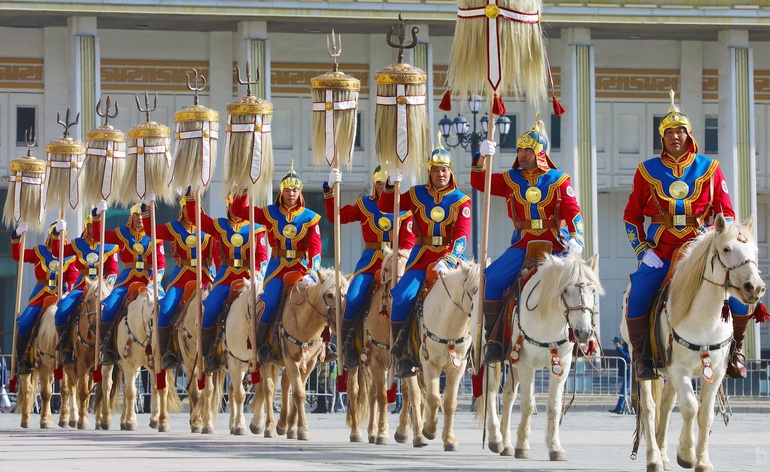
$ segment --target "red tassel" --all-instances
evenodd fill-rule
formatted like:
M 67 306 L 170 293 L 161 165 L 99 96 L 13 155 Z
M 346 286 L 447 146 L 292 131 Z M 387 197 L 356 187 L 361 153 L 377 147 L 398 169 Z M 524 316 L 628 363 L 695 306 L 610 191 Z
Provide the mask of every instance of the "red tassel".
M 165 369 L 162 369 L 161 371 L 156 374 L 156 389 L 159 390 L 164 390 L 167 386 L 167 380 L 166 373 Z
M 728 300 L 724 300 L 721 316 L 722 321 L 727 323 L 730 319 L 730 309 Z
M 577 342 L 574 335 L 573 329 L 570 327 L 568 330 L 568 336 L 569 342 L 576 344 Z
M 752 318 L 754 318 L 755 322 L 758 323 L 766 322 L 770 322 L 770 315 L 767 310 L 763 303 L 756 304 L 756 306 L 752 314 Z
M 250 338 L 247 338 L 247 349 L 250 350 L 252 349 L 252 344 Z
M 592 339 L 588 341 L 588 344 L 586 354 L 589 355 L 594 355 L 596 352 L 596 340 Z
M 337 392 L 343 393 L 347 392 L 347 386 L 348 372 L 349 371 L 345 370 L 340 374 L 338 372 L 337 381 Z
M 206 376 L 205 374 L 201 374 L 201 375 L 197 381 L 197 386 L 200 391 L 204 390 L 206 386 Z
M 556 96 L 554 94 L 552 98 L 553 112 L 555 116 L 560 116 L 564 114 L 566 110 L 564 108 Z
M 18 376 L 14 375 L 9 384 L 9 392 L 12 393 L 16 393 L 17 391 L 17 386 Z
M 331 336 L 330 329 L 327 325 L 323 331 L 321 335 L 322 340 L 323 342 L 328 344 L 331 340 Z
M 63 377 L 63 365 L 59 364 L 55 369 L 54 372 L 54 381 L 58 381 L 62 379 Z
M 440 110 L 449 112 L 450 110 L 451 112 L 451 93 L 449 89 L 447 89 L 444 94 L 443 93 L 442 99 L 438 107 Z
M 482 396 L 483 392 L 483 379 L 485 366 L 481 365 L 477 373 L 472 374 L 472 394 L 474 398 L 478 398 Z
M 394 381 L 389 389 L 388 388 L 387 395 L 387 401 L 390 405 L 390 403 L 395 403 L 397 398 L 397 386 L 395 382 Z
M 495 95 L 493 103 L 492 113 L 497 116 L 502 116 L 506 114 L 506 110 L 503 99 L 499 95 Z
M 102 375 L 101 366 L 97 365 L 94 370 L 92 374 L 93 379 L 94 383 L 98 383 L 102 381 Z
M 256 385 L 260 383 L 261 379 L 261 374 L 259 368 L 257 370 L 253 371 L 250 372 L 250 381 L 252 385 Z

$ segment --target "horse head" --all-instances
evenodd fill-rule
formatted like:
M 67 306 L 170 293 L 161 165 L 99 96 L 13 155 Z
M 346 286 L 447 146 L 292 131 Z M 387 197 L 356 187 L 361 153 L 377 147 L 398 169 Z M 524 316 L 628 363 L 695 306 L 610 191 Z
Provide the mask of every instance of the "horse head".
M 479 264 L 474 261 L 468 261 L 460 260 L 454 269 L 451 269 L 446 275 L 442 276 L 443 282 L 446 285 L 449 298 L 456 305 L 469 316 L 471 316 L 478 292 L 481 272 Z M 460 301 L 455 301 L 454 293 L 461 293 Z
M 391 275 L 393 266 L 392 262 L 393 252 L 388 246 L 383 251 L 384 256 L 382 264 L 382 268 L 381 279 L 383 284 L 389 284 L 392 279 Z M 399 276 L 403 275 L 410 252 L 410 249 L 399 249 L 398 254 L 398 266 L 397 268 Z
M 335 325 L 336 309 L 336 279 L 334 270 L 321 268 L 317 272 L 319 283 L 308 287 L 307 290 L 307 299 L 316 311 L 331 325 Z M 349 281 L 343 276 L 340 276 L 340 286 L 342 297 L 346 293 Z

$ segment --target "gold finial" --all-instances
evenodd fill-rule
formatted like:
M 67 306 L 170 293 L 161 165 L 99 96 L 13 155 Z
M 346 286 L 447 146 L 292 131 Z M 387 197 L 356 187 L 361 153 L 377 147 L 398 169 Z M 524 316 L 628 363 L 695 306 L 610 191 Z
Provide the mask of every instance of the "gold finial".
M 259 68 L 257 68 L 256 73 L 256 79 L 252 81 L 250 65 L 249 60 L 246 63 L 246 70 L 247 80 L 243 81 L 241 78 L 241 73 L 240 68 L 238 64 L 236 64 L 237 74 L 237 79 L 239 84 L 247 86 L 247 96 L 252 96 L 252 92 L 251 85 L 255 85 L 259 83 L 260 79 L 260 75 Z
M 207 82 L 205 77 L 196 70 L 198 69 L 192 68 L 195 77 L 194 82 L 194 86 L 191 81 L 191 77 L 189 73 L 186 74 L 187 80 L 187 87 L 189 90 L 194 92 L 194 105 L 199 105 L 199 97 L 198 92 L 204 90 L 206 86 Z
M 145 90 L 144 94 L 145 96 L 144 103 L 145 101 L 145 108 L 143 109 L 140 103 L 138 94 L 135 96 L 137 107 L 139 111 L 146 114 L 146 122 L 150 122 L 150 112 L 155 111 L 157 108 L 158 95 L 156 92 L 154 98 L 154 103 L 152 107 L 150 107 L 148 92 Z
M 110 114 L 111 106 L 111 97 L 112 96 L 108 95 L 106 101 L 106 109 L 102 112 L 101 107 L 102 101 L 100 97 L 96 107 L 96 112 L 98 116 L 105 118 L 104 125 L 108 125 L 109 118 L 115 119 L 119 113 L 119 105 L 116 99 L 115 108 L 114 114 Z
M 28 149 L 27 153 L 27 157 L 31 157 L 31 149 L 35 146 L 36 142 L 36 132 L 32 126 L 27 130 L 25 130 L 25 144 Z
M 60 114 L 57 110 L 57 123 L 63 126 L 65 130 L 63 136 L 64 138 L 69 137 L 69 128 L 78 124 L 80 116 L 79 112 L 76 117 L 74 122 L 70 121 L 71 110 L 68 106 L 65 117 L 65 121 L 63 122 L 60 117 Z
M 338 57 L 340 57 L 342 51 L 341 40 L 341 34 L 335 36 L 335 32 L 332 28 L 331 37 L 331 44 L 328 35 L 327 38 L 327 49 L 329 54 L 333 59 L 333 71 L 336 72 L 339 70 Z
M 391 40 L 395 28 L 391 26 L 386 38 L 386 41 L 388 45 L 399 50 L 398 59 L 398 63 L 403 63 L 404 49 L 409 49 L 414 48 L 417 44 L 417 33 L 419 32 L 419 28 L 415 27 L 411 28 L 412 42 L 408 45 L 405 44 L 406 34 L 406 24 L 407 20 L 402 19 L 401 13 L 399 13 L 398 18 L 400 22 L 398 40 L 399 40 L 398 45 Z

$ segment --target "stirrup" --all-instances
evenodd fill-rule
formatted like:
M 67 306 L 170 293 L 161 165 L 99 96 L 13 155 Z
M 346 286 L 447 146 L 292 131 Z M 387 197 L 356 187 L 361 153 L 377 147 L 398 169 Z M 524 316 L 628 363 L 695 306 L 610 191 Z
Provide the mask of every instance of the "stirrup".
M 497 341 L 487 341 L 485 348 L 485 354 L 484 363 L 488 365 L 489 364 L 499 363 L 502 362 L 503 356 L 503 348 L 501 343 Z
M 655 370 L 655 369 L 651 358 L 640 358 L 635 361 L 636 376 L 637 380 L 654 380 L 660 378 Z
M 61 350 L 60 353 L 60 363 L 63 365 L 71 364 L 75 362 L 75 360 L 73 356 L 73 351 L 71 350 Z
M 266 343 L 260 347 L 258 351 L 258 360 L 261 365 L 268 363 L 274 360 L 275 358 L 273 351 L 267 343 Z
M 217 371 L 221 368 L 222 364 L 218 358 L 213 354 L 208 354 L 204 360 L 204 370 L 206 374 L 212 373 Z
M 416 368 L 414 362 L 410 359 L 406 358 L 398 361 L 397 377 L 402 378 L 400 379 L 411 377 L 416 375 Z
M 111 349 L 106 349 L 102 351 L 100 365 L 114 365 L 118 363 L 118 357 L 117 352 Z
M 171 369 L 177 367 L 180 363 L 176 355 L 172 352 L 166 352 L 163 356 L 163 369 Z
M 24 360 L 26 361 L 20 361 L 16 367 L 17 372 L 15 373 L 18 375 L 25 375 L 30 374 L 33 369 L 33 365 L 28 361 Z
M 727 367 L 726 374 L 729 378 L 746 378 L 747 376 L 745 355 L 740 351 L 736 350 L 732 355 Z

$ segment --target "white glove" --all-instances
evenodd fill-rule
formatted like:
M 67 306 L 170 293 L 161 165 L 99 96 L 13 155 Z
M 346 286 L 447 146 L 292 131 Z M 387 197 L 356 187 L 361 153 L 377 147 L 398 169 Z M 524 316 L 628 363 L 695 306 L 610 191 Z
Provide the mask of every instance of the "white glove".
M 480 155 L 485 156 L 494 156 L 496 149 L 496 142 L 488 140 L 484 140 L 480 146 Z
M 652 248 L 650 248 L 645 251 L 642 262 L 650 267 L 655 268 L 660 268 L 664 266 L 664 263 Z
M 318 282 L 317 278 L 312 274 L 308 273 L 299 281 L 300 285 L 305 286 L 311 286 L 317 284 Z
M 393 168 L 390 172 L 390 174 L 388 178 L 388 184 L 393 185 L 397 182 L 401 182 L 403 179 L 403 174 L 401 170 L 397 168 Z
M 57 220 L 55 226 L 55 230 L 60 234 L 67 229 L 67 224 L 65 220 L 59 219 L 61 220 Z
M 449 272 L 449 268 L 446 263 L 442 258 L 435 263 L 434 270 L 438 275 L 445 275 Z
M 97 214 L 100 214 L 107 210 L 108 204 L 105 200 L 102 200 L 97 203 L 96 208 Z
M 576 239 L 569 239 L 567 242 L 567 249 L 569 253 L 577 257 L 581 256 L 582 252 L 583 252 L 583 248 Z
M 19 237 L 23 234 L 28 231 L 28 223 L 23 221 L 19 223 L 19 225 L 15 231 L 15 232 Z
M 341 184 L 341 180 L 342 174 L 340 170 L 336 168 L 334 168 L 329 172 L 328 183 L 329 187 L 333 187 L 335 183 L 340 182 Z
M 154 191 L 150 190 L 149 190 L 147 191 L 146 191 L 143 203 L 147 205 L 150 205 L 150 203 L 156 201 L 157 196 L 156 195 Z

